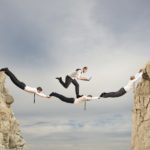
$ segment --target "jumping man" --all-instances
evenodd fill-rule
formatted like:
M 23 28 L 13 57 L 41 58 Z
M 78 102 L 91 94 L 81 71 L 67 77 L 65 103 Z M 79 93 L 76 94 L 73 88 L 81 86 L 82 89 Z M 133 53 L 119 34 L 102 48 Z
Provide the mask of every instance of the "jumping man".
M 81 69 L 77 69 L 72 73 L 67 75 L 65 79 L 65 83 L 62 79 L 62 77 L 58 77 L 55 79 L 59 79 L 58 80 L 61 84 L 63 87 L 68 88 L 68 87 L 71 83 L 74 84 L 76 93 L 76 97 L 78 98 L 82 96 L 83 95 L 79 95 L 79 85 L 77 81 L 78 80 L 90 81 L 91 80 L 91 76 L 90 78 L 84 77 L 82 75 L 87 72 L 88 68 L 89 67 L 85 66 Z

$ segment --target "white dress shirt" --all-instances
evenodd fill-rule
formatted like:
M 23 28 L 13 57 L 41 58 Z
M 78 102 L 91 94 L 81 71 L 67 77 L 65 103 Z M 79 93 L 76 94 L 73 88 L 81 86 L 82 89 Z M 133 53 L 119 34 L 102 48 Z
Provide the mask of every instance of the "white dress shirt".
M 81 96 L 83 97 L 76 98 L 74 102 L 76 104 L 78 104 L 82 102 L 94 100 L 98 99 L 100 97 L 95 97 L 85 96 Z
M 73 79 L 79 79 L 81 76 L 83 72 L 81 70 L 77 70 L 79 71 L 76 71 L 72 73 L 71 73 L 67 75 Z
M 47 98 L 47 97 L 43 92 L 39 92 L 38 93 L 37 88 L 34 88 L 29 86 L 25 86 L 25 89 L 24 90 L 30 93 L 33 93 L 41 97 Z
M 139 73 L 138 72 L 135 76 L 135 79 L 131 80 L 129 80 L 128 84 L 125 86 L 124 87 L 125 91 L 127 92 L 132 89 L 136 87 L 138 82 L 141 81 L 143 72 Z

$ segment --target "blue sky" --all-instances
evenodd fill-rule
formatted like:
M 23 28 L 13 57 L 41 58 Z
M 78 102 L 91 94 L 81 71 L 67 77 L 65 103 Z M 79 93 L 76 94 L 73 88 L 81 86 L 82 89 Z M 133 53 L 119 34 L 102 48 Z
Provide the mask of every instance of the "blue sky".
M 149 61 L 150 51 L 149 41 L 150 37 L 150 23 L 149 19 L 150 13 L 149 6 L 150 2 L 147 0 L 135 0 L 131 1 L 127 0 L 79 0 L 22 0 L 24 1 L 15 0 L 11 1 L 7 0 L 1 0 L 0 3 L 0 67 L 8 66 L 17 76 L 20 80 L 33 87 L 42 86 L 46 94 L 56 91 L 70 97 L 75 97 L 74 87 L 71 85 L 66 91 L 54 78 L 60 76 L 65 77 L 66 74 L 71 72 L 80 67 L 87 65 L 89 69 L 87 76 L 92 75 L 93 79 L 89 82 L 79 81 L 81 94 L 90 94 L 97 96 L 104 91 L 108 91 L 117 90 L 128 82 L 129 76 L 135 73 Z M 122 97 L 115 99 L 105 99 L 89 102 L 87 111 L 83 111 L 83 104 L 78 106 L 64 103 L 54 98 L 48 100 L 37 97 L 37 102 L 33 105 L 33 95 L 27 93 L 19 89 L 7 78 L 6 85 L 15 100 L 13 106 L 16 116 L 20 120 L 22 130 L 24 137 L 28 144 L 30 149 L 34 150 L 43 149 L 41 150 L 58 149 L 73 150 L 77 148 L 89 150 L 97 149 L 106 150 L 114 150 L 118 149 L 125 150 L 130 150 L 131 132 L 131 119 L 133 96 L 132 91 Z

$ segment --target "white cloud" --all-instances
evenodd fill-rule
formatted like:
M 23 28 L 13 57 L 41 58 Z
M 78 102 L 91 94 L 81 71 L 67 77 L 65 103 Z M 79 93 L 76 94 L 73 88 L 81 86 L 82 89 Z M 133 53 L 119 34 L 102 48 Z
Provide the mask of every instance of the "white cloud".
M 91 147 L 99 147 L 100 145 L 105 148 L 108 149 L 109 146 L 105 146 L 104 141 L 107 140 L 107 142 L 112 143 L 116 143 L 116 147 L 119 147 L 119 143 L 125 144 L 129 139 L 129 127 L 130 129 L 129 120 L 128 122 L 129 118 L 130 117 L 118 114 L 114 114 L 109 116 L 107 115 L 102 115 L 101 118 L 96 118 L 92 120 L 86 119 L 81 119 L 79 120 L 75 119 L 69 120 L 66 118 L 52 118 L 48 123 L 49 118 L 37 118 L 31 119 L 35 121 L 34 122 L 27 122 L 22 121 L 23 127 L 22 125 L 22 130 L 24 134 L 25 138 L 30 143 L 29 146 L 34 147 L 33 145 L 40 142 L 39 147 L 43 147 L 44 150 L 48 149 L 52 147 L 55 149 L 60 149 L 57 147 L 58 143 L 61 145 L 62 149 L 72 147 L 73 150 L 76 144 L 79 148 L 84 147 L 85 149 L 86 145 L 89 145 L 89 150 L 91 150 Z M 39 122 L 35 122 L 39 119 L 41 121 Z M 126 147 L 127 149 L 127 144 Z

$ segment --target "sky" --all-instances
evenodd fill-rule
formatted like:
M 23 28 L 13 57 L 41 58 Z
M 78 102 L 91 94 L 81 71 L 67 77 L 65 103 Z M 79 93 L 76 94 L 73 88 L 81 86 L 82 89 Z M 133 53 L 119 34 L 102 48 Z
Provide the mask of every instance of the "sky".
M 149 43 L 150 37 L 150 19 L 149 21 L 150 11 L 149 7 L 150 3 L 148 0 L 84 0 L 46 0 L 0 0 L 0 67 L 8 67 L 20 80 L 33 87 L 42 86 L 47 95 L 54 91 L 69 97 L 75 97 L 74 85 L 70 85 L 68 89 L 64 89 L 55 78 L 59 76 L 65 77 L 68 73 L 73 72 L 76 68 L 80 68 L 86 65 L 89 68 L 86 76 L 93 76 L 90 82 L 79 81 L 81 94 L 99 96 L 101 92 L 108 91 L 115 91 L 127 84 L 130 76 L 135 74 L 139 69 L 144 67 L 150 56 L 150 47 Z M 133 103 L 133 92 L 131 91 L 122 97 L 114 99 L 102 99 L 88 102 L 86 111 L 83 110 L 83 104 L 75 105 L 65 103 L 55 98 L 45 99 L 36 96 L 36 104 L 33 104 L 33 95 L 25 92 L 17 88 L 7 77 L 6 82 L 6 86 L 13 97 L 15 101 L 12 106 L 17 119 L 19 120 L 23 136 L 30 150 L 47 150 L 51 149 L 60 150 L 86 150 L 114 150 L 118 149 L 125 150 L 129 150 L 131 145 L 131 138 L 132 118 L 131 118 Z

